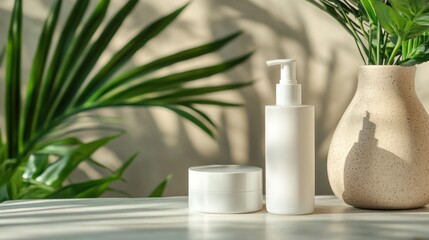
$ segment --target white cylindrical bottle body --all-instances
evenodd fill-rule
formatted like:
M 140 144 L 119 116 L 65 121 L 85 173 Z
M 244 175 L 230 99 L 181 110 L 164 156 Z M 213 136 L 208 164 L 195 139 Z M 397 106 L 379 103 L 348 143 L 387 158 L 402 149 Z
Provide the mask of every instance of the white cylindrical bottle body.
M 268 212 L 276 214 L 308 214 L 314 211 L 315 181 L 315 135 L 314 106 L 305 105 L 291 106 L 271 105 L 273 106 L 266 106 L 265 112 L 266 156 L 266 206 Z

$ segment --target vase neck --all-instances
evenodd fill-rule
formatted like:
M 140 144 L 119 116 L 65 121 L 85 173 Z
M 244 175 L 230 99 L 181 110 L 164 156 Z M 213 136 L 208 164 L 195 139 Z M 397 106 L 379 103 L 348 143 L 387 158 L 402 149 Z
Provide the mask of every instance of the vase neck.
M 386 91 L 404 92 L 415 91 L 415 77 L 416 67 L 386 66 L 360 66 L 358 73 L 358 90 L 363 89 L 382 89 Z

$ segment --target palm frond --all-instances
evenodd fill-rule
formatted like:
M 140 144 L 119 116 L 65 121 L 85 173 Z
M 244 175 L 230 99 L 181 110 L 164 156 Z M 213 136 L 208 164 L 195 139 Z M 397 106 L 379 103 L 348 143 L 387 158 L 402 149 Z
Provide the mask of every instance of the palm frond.
M 14 158 L 18 155 L 20 141 L 19 136 L 19 126 L 21 111 L 21 93 L 20 95 L 21 87 L 21 42 L 22 20 L 22 0 L 16 0 L 12 14 L 6 48 L 6 75 L 5 82 L 6 86 L 5 107 L 5 112 L 7 151 L 7 158 Z
M 70 50 L 74 38 L 78 27 L 81 22 L 88 7 L 89 1 L 85 0 L 78 0 L 71 11 L 63 28 L 49 64 L 47 71 L 44 76 L 42 84 L 41 91 L 34 117 L 36 120 L 36 127 L 41 129 L 48 110 L 42 108 L 50 108 L 53 101 L 56 97 L 58 89 L 54 91 L 56 83 L 57 76 L 62 64 L 64 69 L 66 66 L 63 62 L 66 56 L 67 50 Z
M 62 1 L 56 0 L 52 6 L 49 14 L 45 21 L 33 61 L 33 64 L 27 86 L 27 90 L 26 101 L 22 118 L 26 120 L 21 122 L 21 140 L 24 141 L 30 137 L 31 133 L 35 131 L 38 116 L 34 117 L 37 110 L 37 106 L 42 104 L 38 104 L 41 89 L 43 76 L 47 58 L 48 56 L 53 35 L 60 12 Z
M 129 83 L 137 78 L 171 65 L 184 61 L 198 57 L 218 50 L 237 37 L 242 33 L 240 32 L 236 32 L 222 38 L 212 42 L 199 46 L 182 51 L 156 60 L 144 65 L 126 71 L 95 90 L 91 90 L 87 88 L 78 99 L 77 104 L 82 104 L 89 98 L 86 104 L 89 104 L 104 95 L 119 87 Z M 91 97 L 86 97 L 91 93 Z
M 144 27 L 130 41 L 117 51 L 107 63 L 97 71 L 92 70 L 123 23 L 137 4 L 139 0 L 129 0 L 104 24 L 110 0 L 100 0 L 88 14 L 89 0 L 77 0 L 60 31 L 58 42 L 54 42 L 53 38 L 61 12 L 62 0 L 55 0 L 45 20 L 33 61 L 24 99 L 25 104 L 21 106 L 21 48 L 22 0 L 16 0 L 11 18 L 6 49 L 5 107 L 6 125 L 6 134 L 4 139 L 0 130 L 0 200 L 26 198 L 97 197 L 111 189 L 111 183 L 122 179 L 122 174 L 136 157 L 132 157 L 117 171 L 113 172 L 101 163 L 92 159 L 92 154 L 118 136 L 98 138 L 90 142 L 84 142 L 77 135 L 83 132 L 111 130 L 118 133 L 123 133 L 121 129 L 95 118 L 97 125 L 76 125 L 80 118 L 99 108 L 128 106 L 137 107 L 154 107 L 165 108 L 188 120 L 211 137 L 215 139 L 216 123 L 199 107 L 206 105 L 233 107 L 241 104 L 200 97 L 205 94 L 236 89 L 250 85 L 250 82 L 218 84 L 212 86 L 188 87 L 186 83 L 203 79 L 229 70 L 247 60 L 251 55 L 251 52 L 213 65 L 155 77 L 147 77 L 147 75 L 169 66 L 215 52 L 225 46 L 240 35 L 238 31 L 211 42 L 174 53 L 134 68 L 122 70 L 123 66 L 140 50 L 163 31 L 181 14 L 188 4 L 177 9 Z M 88 162 L 93 166 L 108 170 L 109 176 L 103 178 L 75 184 L 66 182 L 70 175 L 83 162 Z M 169 182 L 169 177 L 153 191 L 152 196 L 160 196 Z M 2 57 L 0 52 L 0 65 Z
M 52 92 L 46 94 L 53 94 L 52 104 L 49 109 L 44 115 L 47 117 L 41 120 L 45 122 L 45 126 L 48 125 L 54 116 L 55 110 L 60 103 L 60 101 L 73 85 L 73 77 L 79 74 L 85 64 L 89 64 L 82 59 L 82 54 L 87 55 L 92 54 L 91 51 L 85 51 L 92 37 L 102 22 L 107 12 L 110 1 L 108 0 L 100 0 L 90 16 L 78 34 L 74 39 L 66 53 L 65 58 L 61 64 L 60 68 L 54 83 Z

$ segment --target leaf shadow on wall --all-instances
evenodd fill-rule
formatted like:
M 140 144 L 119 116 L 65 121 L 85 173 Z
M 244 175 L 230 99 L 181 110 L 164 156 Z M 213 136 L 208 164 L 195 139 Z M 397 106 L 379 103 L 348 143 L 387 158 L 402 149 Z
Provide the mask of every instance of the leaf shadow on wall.
M 327 148 L 322 148 L 330 139 L 335 128 L 352 95 L 346 96 L 347 100 L 339 102 L 334 97 L 335 86 L 338 80 L 335 76 L 339 62 L 338 57 L 338 52 L 349 50 L 340 44 L 333 44 L 330 59 L 321 59 L 313 49 L 314 45 L 310 41 L 309 31 L 307 27 L 308 21 L 302 17 L 301 8 L 292 1 L 288 2 L 288 13 L 294 13 L 294 19 L 298 19 L 295 26 L 280 18 L 251 1 L 236 1 L 220 0 L 210 3 L 211 14 L 210 19 L 213 36 L 227 28 L 238 29 L 242 28 L 239 23 L 242 19 L 257 26 L 267 26 L 274 34 L 270 37 L 264 37 L 262 46 L 270 45 L 270 49 L 259 49 L 256 35 L 245 35 L 256 47 L 256 55 L 252 58 L 251 67 L 247 63 L 243 69 L 250 69 L 259 65 L 265 66 L 265 60 L 272 58 L 293 58 L 293 53 L 283 46 L 283 42 L 298 44 L 301 53 L 298 60 L 298 77 L 302 85 L 303 103 L 316 105 L 316 194 L 333 194 L 329 185 L 326 168 Z M 248 128 L 248 146 L 247 153 L 250 164 L 263 167 L 265 159 L 264 154 L 264 104 L 273 104 L 275 99 L 275 86 L 278 82 L 278 71 L 269 71 L 269 79 L 257 79 L 257 81 L 268 81 L 271 91 L 269 100 L 263 98 L 255 86 L 240 93 L 245 101 L 245 109 Z M 327 72 L 317 80 L 311 74 L 315 69 L 314 62 L 321 62 L 326 66 Z M 243 79 L 243 73 L 236 71 L 231 71 L 228 75 L 233 81 Z M 322 79 L 326 79 L 321 91 L 316 91 L 314 85 Z M 339 110 L 333 118 L 331 109 L 334 102 Z M 232 17 L 225 13 L 232 9 L 240 15 Z M 227 58 L 230 53 L 224 50 L 220 55 Z M 225 124 L 221 129 L 227 129 L 231 127 Z M 356 85 L 356 79 L 351 83 Z M 258 33 L 254 30 L 253 34 Z
M 126 116 L 126 122 L 128 133 L 118 142 L 109 145 L 109 149 L 116 155 L 125 158 L 137 149 L 141 150 L 139 158 L 126 173 L 127 184 L 120 184 L 122 189 L 127 190 L 137 196 L 144 196 L 168 174 L 173 173 L 173 180 L 167 190 L 167 195 L 184 195 L 187 191 L 187 170 L 190 166 L 214 164 L 230 164 L 237 163 L 234 155 L 239 151 L 245 151 L 245 164 L 264 167 L 264 104 L 267 104 L 256 87 L 252 86 L 235 92 L 245 104 L 241 109 L 220 109 L 220 121 L 216 119 L 219 127 L 217 147 L 208 154 L 205 150 L 195 144 L 195 137 L 200 145 L 210 140 L 204 136 L 193 134 L 186 121 L 177 117 L 171 113 L 170 118 L 162 122 L 156 114 L 157 109 L 139 109 L 133 110 L 127 109 L 113 110 L 115 115 Z M 271 52 L 276 54 L 269 57 L 286 57 L 290 55 L 280 44 L 285 39 L 297 43 L 301 46 L 303 53 L 299 60 L 301 69 L 299 77 L 303 84 L 303 102 L 316 105 L 316 129 L 316 194 L 332 194 L 327 178 L 326 167 L 326 150 L 320 150 L 325 142 L 330 140 L 331 135 L 348 101 L 342 102 L 341 110 L 333 123 L 329 119 L 330 107 L 336 99 L 332 98 L 337 62 L 337 51 L 345 51 L 338 43 L 332 50 L 331 58 L 327 60 L 317 59 L 310 42 L 305 20 L 298 21 L 299 25 L 294 27 L 250 1 L 232 1 L 220 0 L 215 2 L 207 1 L 207 6 L 210 10 L 206 20 L 209 24 L 212 39 L 243 28 L 245 34 L 226 48 L 217 53 L 217 57 L 224 60 L 253 48 L 257 51 L 251 60 L 223 75 L 231 82 L 251 80 L 256 77 L 256 84 L 260 81 L 269 81 L 271 88 L 269 104 L 274 102 L 274 88 L 278 78 L 275 71 L 270 71 L 269 79 L 261 79 L 248 73 L 255 67 L 263 65 L 267 57 L 259 48 L 255 38 L 240 25 L 240 21 L 244 19 L 258 25 L 262 24 L 270 27 L 277 37 L 269 40 L 278 44 L 271 44 Z M 317 79 L 311 79 L 310 72 L 314 70 L 311 62 L 315 60 L 327 65 L 328 70 L 323 78 L 327 79 L 322 94 L 315 92 L 312 86 Z M 191 23 L 179 19 L 171 28 L 180 29 L 179 37 L 198 37 L 197 30 L 193 29 Z M 149 8 L 152 16 L 161 14 L 156 8 L 149 3 L 140 5 L 141 11 L 145 12 Z M 133 14 L 131 19 L 137 27 L 142 22 L 147 22 L 146 16 Z M 245 113 L 244 122 L 231 121 L 236 115 L 240 112 Z M 170 37 L 174 38 L 177 33 L 168 28 L 159 38 L 168 38 L 169 31 L 173 32 Z M 232 131 L 238 127 L 244 128 L 244 134 L 235 137 Z M 226 13 L 226 9 L 236 10 L 240 15 L 234 18 Z M 295 17 L 300 18 L 299 10 L 292 4 L 289 11 L 298 13 Z M 236 143 L 238 137 L 245 138 L 245 146 Z M 177 129 L 173 134 L 164 129 L 172 127 Z M 151 56 L 151 49 L 144 49 L 145 53 Z M 319 96 L 312 99 L 308 96 Z M 138 65 L 135 61 L 130 65 Z M 209 115 L 214 116 L 210 110 Z
M 339 44 L 332 45 L 332 56 L 328 59 L 322 59 L 317 56 L 310 41 L 308 23 L 295 1 L 288 1 L 288 12 L 295 14 L 294 18 L 298 19 L 297 26 L 293 26 L 283 19 L 251 1 L 234 1 L 220 0 L 202 2 L 209 11 L 205 19 L 192 18 L 192 22 L 181 17 L 154 40 L 155 44 L 142 49 L 126 67 L 141 65 L 138 58 L 143 57 L 150 61 L 164 44 L 177 45 L 177 50 L 183 49 L 180 45 L 190 39 L 198 39 L 201 29 L 195 28 L 194 21 L 207 21 L 209 26 L 208 30 L 211 40 L 240 29 L 246 33 L 214 56 L 223 60 L 252 49 L 257 50 L 251 60 L 224 74 L 227 80 L 233 82 L 252 80 L 256 79 L 257 84 L 234 92 L 245 105 L 241 108 L 219 109 L 207 108 L 209 113 L 218 124 L 218 141 L 215 147 L 209 138 L 201 134 L 194 134 L 196 128 L 172 113 L 160 117 L 159 112 L 164 110 L 139 108 L 106 109 L 99 112 L 122 117 L 128 134 L 108 145 L 109 157 L 95 158 L 104 163 L 112 156 L 125 160 L 136 151 L 140 151 L 139 157 L 125 174 L 127 182 L 116 186 L 136 196 L 145 196 L 168 174 L 173 173 L 173 179 L 167 190 L 167 195 L 185 195 L 187 191 L 187 167 L 198 165 L 235 163 L 237 152 L 244 153 L 245 164 L 264 167 L 264 105 L 274 103 L 274 88 L 278 78 L 277 71 L 271 71 L 267 80 L 251 74 L 252 69 L 260 67 L 268 57 L 289 57 L 290 53 L 282 45 L 285 41 L 299 44 L 303 54 L 299 56 L 299 69 L 298 76 L 303 85 L 303 102 L 316 106 L 316 184 L 317 194 L 331 194 L 326 172 L 326 151 L 321 149 L 323 144 L 328 141 L 348 101 L 342 101 L 334 121 L 330 110 L 332 103 L 337 101 L 333 96 L 338 58 L 338 52 L 347 50 Z M 158 9 L 157 5 L 149 1 L 140 3 L 129 17 L 120 31 L 128 33 L 142 27 L 150 21 L 175 8 L 171 7 L 168 11 Z M 272 42 L 267 52 L 264 47 L 258 45 L 257 33 L 251 29 L 246 30 L 247 25 L 241 25 L 242 20 L 257 25 L 267 26 L 274 36 L 265 40 Z M 328 71 L 318 79 L 314 79 L 309 75 L 314 69 L 314 61 L 321 62 L 327 67 Z M 109 46 L 103 56 L 112 56 L 123 44 L 116 40 L 118 35 Z M 322 78 L 326 79 L 323 91 L 315 92 L 312 86 Z M 272 92 L 263 93 L 255 85 L 267 81 Z M 25 29 L 30 19 L 24 25 L 24 32 L 33 31 L 30 36 L 37 36 L 41 31 L 37 28 Z M 36 41 L 23 40 L 27 48 L 35 49 Z M 23 66 L 31 66 L 32 54 L 24 53 L 24 59 L 29 59 Z M 182 14 L 192 16 L 193 6 L 201 3 L 195 2 Z M 76 175 L 76 181 L 89 177 L 84 171 Z M 0 18 L 8 20 L 11 12 L 0 14 Z M 46 10 L 50 7 L 50 1 L 40 1 L 45 4 Z M 231 16 L 226 10 L 234 10 L 238 15 Z M 236 136 L 237 131 L 230 131 L 241 127 L 240 136 Z M 245 138 L 242 144 L 237 144 L 237 138 Z M 112 2 L 112 5 L 122 6 L 122 2 Z M 234 114 L 243 114 L 244 117 L 236 118 Z M 205 145 L 211 145 L 210 151 L 206 151 Z M 42 23 L 38 21 L 37 25 L 41 28 Z M 272 96 L 266 100 L 264 96 Z M 220 112 L 218 118 L 214 114 Z M 207 79 L 207 84 L 212 79 Z M 197 147 L 195 141 L 199 142 Z
M 214 164 L 227 164 L 232 162 L 231 155 L 231 150 L 229 142 L 230 138 L 223 124 L 227 121 L 222 113 L 219 121 L 215 118 L 218 126 L 218 139 L 216 143 L 201 132 L 193 133 L 198 130 L 194 125 L 190 126 L 189 122 L 166 110 L 155 108 L 141 108 L 139 109 L 126 109 L 114 110 L 117 115 L 127 116 L 128 133 L 120 144 L 112 144 L 109 148 L 117 155 L 123 157 L 136 149 L 141 149 L 139 158 L 126 173 L 127 184 L 121 184 L 121 188 L 128 190 L 137 196 L 146 196 L 166 175 L 173 173 L 173 179 L 167 189 L 166 195 L 185 195 L 187 191 L 188 168 L 192 166 Z M 184 49 L 183 45 L 190 47 L 186 40 L 192 38 L 199 38 L 197 34 L 186 20 L 179 19 L 159 36 L 154 44 L 143 50 L 147 56 L 157 55 L 156 49 L 165 44 L 176 42 L 175 47 L 170 53 Z M 140 6 L 142 12 L 150 10 L 151 14 L 159 16 L 163 14 L 149 2 Z M 141 15 L 131 15 L 135 25 L 147 21 L 147 16 Z M 207 153 L 200 145 L 212 145 L 218 144 L 217 150 Z M 215 117 L 211 111 L 214 108 L 202 106 L 203 110 L 207 111 L 210 116 Z M 210 39 L 218 38 L 233 31 L 223 31 Z M 201 83 L 211 84 L 211 78 L 201 80 Z M 176 65 L 168 69 L 166 74 L 174 72 Z M 191 61 L 191 66 L 186 66 L 186 70 L 195 67 Z M 192 5 L 183 14 L 192 11 Z M 202 40 L 197 43 L 201 44 L 211 40 Z M 135 60 L 131 65 L 139 65 Z M 227 60 L 222 57 L 220 61 Z M 233 46 L 227 46 L 229 50 Z M 241 81 L 250 80 L 246 78 Z M 205 62 L 201 64 L 209 64 Z M 198 147 L 195 142 L 198 142 Z

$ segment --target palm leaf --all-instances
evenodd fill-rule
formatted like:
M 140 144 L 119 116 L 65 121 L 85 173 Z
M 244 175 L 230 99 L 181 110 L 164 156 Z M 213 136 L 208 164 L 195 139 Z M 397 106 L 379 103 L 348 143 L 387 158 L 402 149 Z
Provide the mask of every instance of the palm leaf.
M 73 149 L 68 147 L 62 146 L 55 146 L 51 145 L 38 152 L 44 154 L 55 155 L 60 156 L 60 158 L 48 166 L 36 179 L 37 181 L 49 186 L 56 187 L 60 187 L 63 183 L 81 162 L 85 160 L 90 159 L 90 157 L 96 150 L 105 145 L 110 141 L 118 136 L 112 136 L 99 139 L 88 143 L 82 144 L 78 147 Z
M 237 83 L 226 84 L 215 86 L 205 87 L 187 88 L 181 89 L 165 94 L 156 97 L 145 99 L 145 101 L 152 102 L 163 102 L 170 101 L 175 102 L 175 100 L 180 98 L 194 96 L 199 95 L 216 92 L 234 89 L 241 88 L 253 84 L 253 80 L 249 82 L 245 82 Z
M 110 1 L 101 0 L 83 22 L 89 4 L 88 0 L 77 0 L 64 25 L 53 52 L 50 52 L 51 45 L 55 45 L 52 40 L 61 9 L 61 0 L 56 0 L 46 18 L 33 61 L 25 98 L 25 105 L 21 106 L 20 83 L 22 0 L 16 0 L 10 24 L 6 49 L 5 107 L 6 125 L 5 142 L 0 134 L 0 199 L 74 197 L 97 197 L 111 188 L 109 184 L 122 178 L 122 173 L 136 157 L 134 156 L 109 177 L 65 186 L 65 182 L 82 161 L 86 161 L 111 172 L 101 163 L 97 162 L 92 158 L 92 154 L 116 136 L 98 139 L 88 143 L 81 142 L 79 138 L 72 136 L 78 132 L 105 129 L 111 127 L 102 122 L 100 126 L 74 128 L 77 118 L 80 114 L 100 108 L 125 106 L 156 107 L 164 107 L 188 120 L 213 138 L 216 125 L 206 113 L 195 106 L 199 105 L 236 106 L 239 104 L 203 98 L 199 98 L 200 95 L 248 86 L 250 82 L 226 84 L 193 88 L 184 87 L 186 83 L 208 77 L 226 71 L 248 59 L 251 54 L 246 54 L 218 64 L 154 78 L 141 77 L 171 65 L 217 51 L 238 36 L 239 31 L 212 42 L 172 54 L 121 73 L 119 71 L 133 55 L 172 23 L 186 7 L 186 5 L 162 17 L 145 27 L 113 56 L 99 71 L 91 73 L 92 69 L 138 1 L 128 0 L 101 29 Z M 167 177 L 151 195 L 161 196 L 171 177 Z M 94 32 L 99 32 L 98 36 L 93 40 Z
M 137 78 L 163 68 L 174 64 L 180 62 L 195 58 L 215 51 L 221 48 L 241 34 L 241 32 L 236 32 L 234 33 L 212 42 L 199 46 L 182 51 L 159 59 L 151 62 L 147 64 L 134 68 L 123 73 L 108 82 L 104 85 L 98 84 L 99 88 L 94 90 L 92 89 L 86 88 L 82 94 L 76 104 L 82 104 L 89 98 L 89 102 L 91 102 L 103 95 L 119 87 L 124 85 Z M 91 94 L 91 98 L 87 97 Z
M 51 106 L 53 100 L 56 96 L 56 92 L 53 90 L 59 69 L 65 57 L 67 51 L 71 45 L 77 29 L 85 13 L 89 3 L 89 1 L 85 0 L 78 0 L 71 11 L 63 28 L 59 39 L 56 46 L 53 56 L 50 61 L 49 67 L 45 75 L 42 85 L 40 96 L 35 113 L 35 117 L 34 117 L 37 121 L 37 127 L 40 128 L 46 116 L 46 112 L 42 114 L 42 107 Z
M 113 133 L 119 135 L 125 132 L 122 128 L 113 126 L 107 126 L 103 125 L 101 126 L 97 126 L 79 127 L 73 126 L 75 127 L 64 129 L 60 129 L 56 131 L 51 131 L 48 136 L 47 134 L 47 139 L 55 139 L 62 138 L 68 136 L 76 136 L 80 133 L 98 132 L 105 133 Z
M 217 128 L 216 124 L 213 121 L 207 114 L 200 110 L 196 108 L 189 104 L 185 104 L 184 106 L 185 106 L 194 112 L 206 121 L 215 129 Z
M 5 81 L 6 85 L 5 104 L 6 135 L 7 147 L 7 158 L 13 158 L 17 156 L 19 148 L 19 126 L 21 107 L 21 98 L 20 93 L 21 81 L 20 77 L 21 65 L 21 42 L 22 20 L 22 0 L 16 0 L 12 14 L 6 48 L 6 76 Z
M 107 97 L 107 101 L 116 101 L 125 99 L 129 99 L 134 97 L 141 96 L 148 93 L 168 90 L 173 88 L 177 88 L 181 84 L 187 82 L 204 78 L 226 71 L 232 68 L 248 59 L 253 53 L 249 53 L 244 55 L 225 62 L 223 63 L 211 66 L 187 71 L 166 76 L 146 80 L 136 85 L 133 85 L 124 90 L 116 92 L 113 96 Z
M 36 128 L 37 116 L 35 116 L 36 106 L 42 104 L 38 104 L 39 97 L 44 69 L 46 65 L 46 60 L 48 56 L 53 35 L 56 24 L 60 13 L 61 5 L 62 1 L 56 0 L 52 6 L 49 14 L 45 21 L 44 25 L 39 41 L 33 61 L 33 64 L 29 80 L 27 86 L 27 92 L 25 108 L 23 114 L 21 124 L 24 126 L 21 126 L 21 140 L 24 141 L 29 138 Z
M 116 14 L 109 22 L 105 27 L 103 31 L 98 38 L 94 43 L 92 48 L 90 52 L 98 54 L 98 56 L 100 56 L 110 42 L 113 37 L 114 36 L 125 19 L 130 13 L 138 2 L 138 0 L 129 0 Z M 94 62 L 96 62 L 98 57 L 94 57 L 93 55 L 91 56 L 95 58 Z
M 212 138 L 214 139 L 215 138 L 213 130 L 203 121 L 198 117 L 190 113 L 175 106 L 171 106 L 165 105 L 167 106 L 162 106 L 176 113 L 180 116 L 183 117 L 188 120 L 194 124 L 206 133 Z
M 172 175 L 170 174 L 150 193 L 148 197 L 162 197 L 165 189 L 171 180 L 172 179 Z
M 51 108 L 48 112 L 45 120 L 47 126 L 52 119 L 56 109 L 60 103 L 62 98 L 66 95 L 70 88 L 73 88 L 74 82 L 76 78 L 81 76 L 81 71 L 88 73 L 90 68 L 94 67 L 95 63 L 89 65 L 87 60 L 93 53 L 91 50 L 84 52 L 91 38 L 102 22 L 106 14 L 110 1 L 111 0 L 100 0 L 96 7 L 78 35 L 73 41 L 66 54 L 65 59 L 62 63 L 57 76 L 54 82 L 53 90 L 54 100 Z M 82 54 L 86 54 L 86 57 L 81 58 Z
M 48 198 L 81 198 L 98 197 L 102 194 L 107 190 L 108 190 L 111 183 L 118 180 L 122 177 L 123 173 L 136 158 L 138 154 L 134 154 L 130 159 L 125 162 L 123 166 L 110 176 L 105 178 L 90 181 L 81 183 L 73 184 L 64 187 L 59 189 L 46 197 Z
M 184 9 L 187 5 L 184 6 L 154 22 L 147 27 L 136 36 L 127 44 L 113 56 L 111 60 L 96 74 L 94 78 L 102 78 L 110 76 L 114 73 L 124 64 L 142 47 L 150 40 L 158 34 L 174 20 Z M 65 93 L 59 97 L 59 104 L 54 106 L 54 116 L 57 116 L 67 110 L 70 104 L 76 96 L 79 89 L 100 56 L 105 49 L 93 44 L 86 57 L 80 66 L 79 70 L 73 74 L 69 85 L 65 89 Z M 91 84 L 86 87 L 91 88 Z
M 228 107 L 235 107 L 242 106 L 242 104 L 238 103 L 233 103 L 222 101 L 213 100 L 209 99 L 202 99 L 192 98 L 194 99 L 176 101 L 175 103 L 181 105 L 197 104 L 204 105 L 212 105 Z
M 25 179 L 35 179 L 45 170 L 48 165 L 49 161 L 49 155 L 47 154 L 34 154 L 29 157 L 25 171 L 22 177 Z

